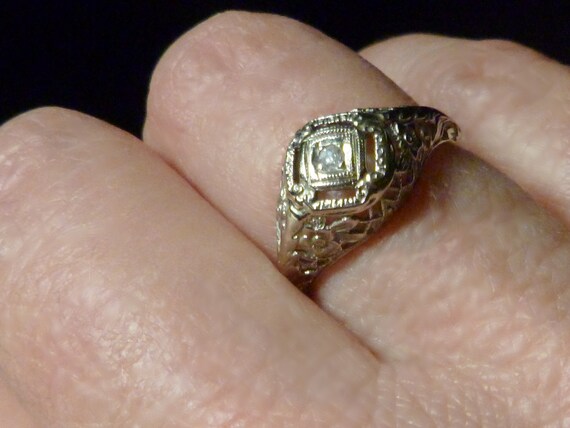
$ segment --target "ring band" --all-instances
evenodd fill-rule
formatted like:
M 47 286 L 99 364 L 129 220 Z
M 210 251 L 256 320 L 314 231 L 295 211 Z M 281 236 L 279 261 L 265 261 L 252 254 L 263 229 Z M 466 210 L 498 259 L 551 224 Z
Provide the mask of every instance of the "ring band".
M 423 164 L 433 149 L 439 144 L 458 140 L 460 133 L 458 126 L 442 113 L 430 107 L 407 106 L 391 108 L 368 108 L 316 118 L 297 131 L 287 150 L 283 171 L 277 214 L 278 263 L 281 271 L 302 290 L 306 289 L 321 270 L 338 259 L 374 233 L 399 206 L 418 178 Z

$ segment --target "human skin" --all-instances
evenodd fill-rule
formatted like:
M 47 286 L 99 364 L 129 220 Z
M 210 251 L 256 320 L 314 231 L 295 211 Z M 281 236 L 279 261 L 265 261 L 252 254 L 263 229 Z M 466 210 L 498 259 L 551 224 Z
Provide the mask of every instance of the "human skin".
M 143 142 L 110 125 L 77 112 L 51 107 L 34 110 L 14 118 L 0 128 L 0 422 L 7 427 L 396 427 L 412 426 L 563 427 L 570 422 L 570 233 L 570 73 L 566 67 L 510 42 L 462 40 L 416 34 L 380 42 L 357 54 L 306 25 L 281 17 L 230 11 L 216 16 L 183 35 L 163 56 L 151 80 Z M 445 146 L 435 152 L 408 201 L 378 235 L 325 271 L 317 280 L 311 297 L 301 294 L 275 268 L 275 209 L 285 148 L 296 130 L 313 117 L 363 107 L 408 105 L 418 103 L 439 108 L 454 118 L 465 132 L 460 147 Z

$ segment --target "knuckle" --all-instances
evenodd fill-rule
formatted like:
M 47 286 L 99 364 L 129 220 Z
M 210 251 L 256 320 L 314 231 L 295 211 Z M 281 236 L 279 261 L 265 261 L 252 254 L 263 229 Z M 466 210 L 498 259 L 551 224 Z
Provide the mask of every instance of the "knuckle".
M 47 160 L 48 149 L 53 141 L 57 140 L 56 136 L 61 130 L 62 124 L 78 113 L 58 107 L 42 107 L 23 113 L 8 121 L 0 127 L 0 203 L 8 197 L 10 193 L 24 178 L 34 171 L 38 171 Z
M 183 115 L 190 100 L 212 90 L 234 85 L 238 74 L 258 72 L 261 64 L 284 56 L 280 52 L 294 37 L 295 32 L 308 31 L 308 27 L 292 19 L 275 15 L 236 11 L 228 11 L 215 15 L 184 34 L 168 49 L 159 62 L 152 75 L 149 100 L 149 114 L 158 116 L 166 114 L 174 117 Z
M 268 45 L 267 38 L 269 32 L 274 32 L 277 27 L 290 25 L 301 24 L 289 18 L 267 14 L 237 11 L 225 11 L 209 18 L 184 34 L 172 44 L 160 61 L 155 71 L 169 70 L 182 71 L 198 71 L 194 68 L 204 64 L 211 67 L 225 68 L 235 62 L 247 67 L 247 59 L 242 58 L 242 55 L 259 55 L 259 51 Z
M 472 48 L 467 51 L 470 58 L 481 66 L 479 69 L 486 75 L 497 76 L 507 80 L 516 80 L 517 76 L 521 76 L 523 78 L 536 77 L 533 72 L 537 65 L 546 61 L 547 59 L 543 54 L 529 47 L 513 41 L 502 39 L 486 39 L 484 40 L 470 42 Z
M 504 53 L 515 52 L 529 49 L 522 45 L 513 41 L 505 39 L 483 39 L 485 40 L 476 41 L 475 44 L 477 48 L 486 51 L 501 53 L 506 54 Z
M 536 78 L 533 72 L 537 65 L 546 60 L 545 56 L 539 52 L 531 48 L 510 40 L 500 39 L 484 39 L 486 40 L 470 41 L 466 53 L 469 60 L 475 63 L 481 77 L 489 77 L 498 78 L 508 81 L 518 81 L 522 79 Z
M 76 177 L 85 170 L 85 166 L 89 159 L 82 148 L 87 146 L 81 137 L 88 134 L 100 139 L 99 125 L 85 120 L 85 116 L 74 111 L 55 107 L 43 107 L 22 114 L 6 122 L 0 129 L 0 283 L 0 300 L 8 293 L 12 293 L 17 287 L 15 283 L 33 273 L 28 264 L 32 263 L 40 268 L 51 261 L 56 250 L 49 246 L 55 242 L 53 238 L 67 225 L 70 206 L 69 201 L 76 197 L 79 187 Z M 40 283 L 48 283 L 41 278 Z
M 214 15 L 198 26 L 201 27 L 209 27 L 217 30 L 221 29 L 236 30 L 248 35 L 251 31 L 272 29 L 276 26 L 298 26 L 307 27 L 294 19 L 279 15 L 267 13 L 250 12 L 233 10 L 227 10 Z
M 20 114 L 9 120 L 0 127 L 1 136 L 7 132 L 20 133 L 17 131 L 25 131 L 29 129 L 33 129 L 32 125 L 49 127 L 51 123 L 61 117 L 66 117 L 75 112 L 61 107 L 53 106 L 42 106 Z
M 213 15 L 209 18 L 204 21 L 201 25 L 210 26 L 221 26 L 234 25 L 240 23 L 240 24 L 245 22 L 253 16 L 258 15 L 257 13 L 235 10 L 227 10 L 220 12 Z
M 498 39 L 488 39 L 473 41 L 455 41 L 439 44 L 437 49 L 428 53 L 433 56 L 431 60 L 423 56 L 421 60 L 428 60 L 433 66 L 437 78 L 442 86 L 453 88 L 449 80 L 462 86 L 474 86 L 480 89 L 495 87 L 501 82 L 504 84 L 521 80 L 522 76 L 526 77 L 528 73 L 522 73 L 525 64 L 531 64 L 544 57 L 539 53 L 513 41 Z M 477 86 L 477 82 L 485 84 Z

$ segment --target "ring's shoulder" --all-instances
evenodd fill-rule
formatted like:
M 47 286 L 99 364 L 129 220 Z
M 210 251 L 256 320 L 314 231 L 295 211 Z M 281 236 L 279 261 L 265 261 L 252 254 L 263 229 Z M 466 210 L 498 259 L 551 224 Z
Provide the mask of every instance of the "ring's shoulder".
M 387 108 L 363 108 L 313 119 L 297 132 L 287 148 L 277 215 L 278 249 L 278 261 L 285 274 L 296 281 L 308 281 L 322 269 L 362 242 L 375 231 L 401 206 L 420 174 L 423 164 L 435 147 L 444 142 L 457 141 L 461 132 L 456 124 L 440 111 L 428 107 L 407 106 Z

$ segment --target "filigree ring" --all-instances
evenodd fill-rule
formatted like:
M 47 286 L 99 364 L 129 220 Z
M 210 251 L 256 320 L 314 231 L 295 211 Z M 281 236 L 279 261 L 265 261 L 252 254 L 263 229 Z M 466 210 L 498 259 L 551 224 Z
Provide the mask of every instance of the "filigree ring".
M 433 149 L 439 144 L 458 140 L 460 132 L 456 124 L 441 112 L 428 107 L 408 107 L 355 109 L 349 112 L 320 117 L 309 122 L 296 133 L 287 150 L 283 169 L 277 221 L 278 243 L 278 264 L 283 273 L 304 291 L 320 271 L 362 242 L 378 229 L 393 212 L 397 210 L 419 176 L 423 164 Z

